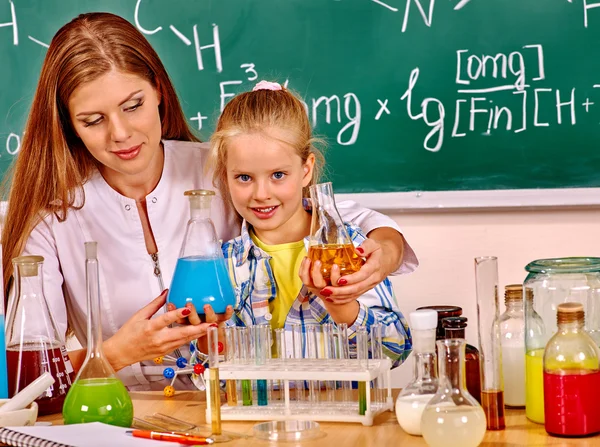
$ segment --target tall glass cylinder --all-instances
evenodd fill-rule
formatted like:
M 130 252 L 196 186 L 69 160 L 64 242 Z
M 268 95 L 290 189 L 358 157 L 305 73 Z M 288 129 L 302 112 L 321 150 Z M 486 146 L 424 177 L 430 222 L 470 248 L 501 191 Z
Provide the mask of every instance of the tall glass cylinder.
M 487 420 L 487 429 L 492 430 L 505 429 L 505 423 L 501 347 L 501 335 L 499 323 L 498 272 L 497 257 L 475 257 L 475 269 L 478 323 L 478 335 L 480 351 L 481 377 L 481 394 L 482 404 Z

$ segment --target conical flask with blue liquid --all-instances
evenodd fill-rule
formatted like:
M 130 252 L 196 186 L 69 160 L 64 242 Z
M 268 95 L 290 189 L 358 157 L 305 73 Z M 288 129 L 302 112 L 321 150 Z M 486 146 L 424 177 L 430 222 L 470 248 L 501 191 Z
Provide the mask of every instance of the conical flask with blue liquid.
M 188 303 L 193 303 L 199 314 L 204 314 L 204 307 L 207 303 L 212 306 L 214 312 L 221 314 L 225 312 L 228 305 L 235 305 L 235 296 L 222 253 L 220 242 L 217 238 L 214 225 L 210 217 L 211 201 L 215 193 L 210 190 L 192 190 L 184 192 L 190 202 L 190 215 L 181 249 L 169 291 L 168 300 L 178 308 L 184 307 Z

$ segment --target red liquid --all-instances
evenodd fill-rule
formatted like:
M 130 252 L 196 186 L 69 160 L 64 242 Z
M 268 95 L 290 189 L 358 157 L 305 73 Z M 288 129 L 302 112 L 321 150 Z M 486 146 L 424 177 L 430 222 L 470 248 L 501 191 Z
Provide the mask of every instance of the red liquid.
M 32 348 L 24 345 L 21 357 L 21 364 L 19 364 L 19 351 L 7 349 L 8 383 L 9 395 L 12 396 L 32 382 L 45 372 L 50 372 L 55 379 L 55 383 L 46 390 L 41 396 L 36 399 L 39 409 L 39 415 L 53 414 L 62 412 L 63 402 L 74 378 L 74 374 L 69 362 L 67 367 L 60 347 L 43 350 L 25 350 Z M 17 376 L 20 371 L 19 383 L 17 383 Z
M 563 436 L 584 436 L 600 432 L 600 413 L 597 407 L 600 400 L 600 370 L 589 374 L 584 370 L 576 370 L 569 374 L 555 374 L 544 372 L 544 395 L 545 427 L 548 434 Z
M 481 404 L 482 403 L 481 392 L 479 351 L 471 345 L 467 344 L 465 358 L 466 382 L 468 392 Z

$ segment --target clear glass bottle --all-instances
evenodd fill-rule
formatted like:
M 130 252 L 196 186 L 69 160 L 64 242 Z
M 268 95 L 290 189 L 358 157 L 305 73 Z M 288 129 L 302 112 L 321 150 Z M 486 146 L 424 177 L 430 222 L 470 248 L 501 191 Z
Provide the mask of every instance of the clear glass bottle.
M 65 342 L 58 329 L 43 292 L 43 256 L 21 256 L 13 259 L 15 286 L 15 293 L 10 306 L 6 336 L 7 342 L 7 360 L 9 393 L 12 397 L 45 372 L 51 373 L 56 382 L 36 399 L 40 415 L 60 413 L 66 396 L 72 383 L 74 372 L 65 347 Z
M 102 347 L 103 342 L 99 282 L 99 270 L 97 256 L 97 242 L 85 242 L 86 260 L 87 306 L 88 311 L 87 326 L 87 355 L 74 383 L 71 388 L 64 402 L 63 411 L 64 424 L 71 424 L 96 422 L 125 427 L 130 427 L 133 420 L 133 405 L 127 390 L 123 384 L 116 376 L 112 367 L 104 355 Z
M 558 305 L 557 314 L 558 331 L 547 344 L 544 355 L 544 387 L 545 427 L 548 434 L 562 436 L 585 436 L 600 432 L 600 413 L 597 408 L 598 404 L 598 390 L 600 390 L 600 352 L 595 342 L 584 328 L 584 312 L 582 303 L 569 302 Z
M 438 386 L 435 344 L 437 321 L 437 311 L 424 309 L 411 312 L 409 316 L 413 343 L 414 368 L 412 379 L 397 397 L 395 409 L 398 422 L 404 431 L 412 435 L 422 435 L 421 420 L 423 411 L 437 390 Z
M 470 344 L 466 344 L 465 352 L 466 368 L 466 386 L 472 396 L 481 404 L 481 387 L 480 364 L 480 357 L 478 349 Z M 467 317 L 447 317 L 442 320 L 442 324 L 445 331 L 445 335 L 446 339 L 465 339 L 465 332 L 467 325 Z
M 437 341 L 439 380 L 438 390 L 424 410 L 421 423 L 423 437 L 429 447 L 476 447 L 481 443 L 486 431 L 486 418 L 482 408 L 474 398 L 470 395 L 465 386 L 465 353 L 466 341 L 462 339 L 447 339 L 441 341 Z
M 322 263 L 321 273 L 327 284 L 331 285 L 330 276 L 331 268 L 335 263 L 339 267 L 341 276 L 357 272 L 365 262 L 356 252 L 337 209 L 331 182 L 311 186 L 310 191 L 312 206 L 312 215 L 308 256 L 313 263 L 318 260 Z
M 532 290 L 533 301 L 524 303 L 526 334 L 526 416 L 534 422 L 544 423 L 543 366 L 544 349 L 551 336 L 557 331 L 556 310 L 558 305 L 565 302 L 578 302 L 582 304 L 587 316 L 584 328 L 594 337 L 600 326 L 600 312 L 598 312 L 600 292 L 600 258 L 557 258 L 537 260 L 530 263 L 525 267 L 528 273 L 523 286 Z
M 481 377 L 481 403 L 486 415 L 488 430 L 503 430 L 505 426 L 504 388 L 502 372 L 502 361 L 499 319 L 498 276 L 498 265 L 497 258 L 493 256 L 475 257 L 475 267 L 478 331 Z
M 436 332 L 436 340 L 442 340 L 446 338 L 445 334 L 445 330 L 442 324 L 443 319 L 449 317 L 457 317 L 462 315 L 462 308 L 458 306 L 448 305 L 433 305 L 431 306 L 425 306 L 419 307 L 415 310 L 422 310 L 426 309 L 435 310 L 438 314 L 438 322 Z
M 190 199 L 190 217 L 188 221 L 184 238 L 169 291 L 167 300 L 182 309 L 189 302 L 193 303 L 198 314 L 204 314 L 204 305 L 210 304 L 216 313 L 221 314 L 225 313 L 227 305 L 235 306 L 235 296 L 226 266 L 220 243 L 217 237 L 214 225 L 210 217 L 211 200 L 215 193 L 210 190 L 191 190 L 184 193 Z
M 523 299 L 523 288 L 521 284 L 506 285 L 504 298 L 506 310 L 499 318 L 499 323 L 501 335 L 502 362 L 504 385 L 504 397 L 505 405 L 511 407 L 524 407 L 526 399 L 525 376 L 525 325 Z M 526 299 L 531 300 L 533 296 L 531 289 L 527 289 Z

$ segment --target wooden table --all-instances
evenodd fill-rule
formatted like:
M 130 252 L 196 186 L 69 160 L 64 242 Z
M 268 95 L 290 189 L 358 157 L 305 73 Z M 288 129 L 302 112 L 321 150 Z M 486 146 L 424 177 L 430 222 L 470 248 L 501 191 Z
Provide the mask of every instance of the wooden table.
M 323 434 L 319 439 L 303 442 L 301 446 L 314 447 L 320 446 L 333 447 L 370 446 L 397 446 L 401 447 L 426 446 L 423 438 L 408 435 L 399 427 L 394 413 L 386 412 L 376 418 L 373 426 L 367 427 L 354 423 L 320 423 Z M 523 410 L 507 410 L 507 429 L 500 431 L 488 431 L 481 446 L 485 447 L 500 446 L 516 447 L 525 445 L 538 446 L 600 446 L 600 436 L 580 439 L 555 438 L 547 435 L 542 425 L 535 424 L 527 420 Z M 158 412 L 198 425 L 205 424 L 205 404 L 204 393 L 199 391 L 177 392 L 173 398 L 165 398 L 161 392 L 132 392 L 135 416 L 140 419 Z M 252 428 L 255 422 L 236 422 L 224 421 L 222 425 L 223 429 L 252 436 Z M 228 442 L 224 446 L 274 446 L 275 444 L 249 437 Z M 61 414 L 38 418 L 38 420 L 62 424 Z M 278 443 L 283 447 L 291 447 L 298 444 L 288 443 Z M 165 447 L 169 447 L 170 443 L 165 443 Z

